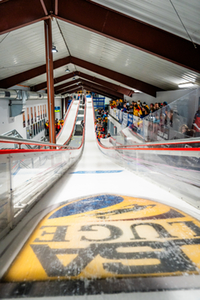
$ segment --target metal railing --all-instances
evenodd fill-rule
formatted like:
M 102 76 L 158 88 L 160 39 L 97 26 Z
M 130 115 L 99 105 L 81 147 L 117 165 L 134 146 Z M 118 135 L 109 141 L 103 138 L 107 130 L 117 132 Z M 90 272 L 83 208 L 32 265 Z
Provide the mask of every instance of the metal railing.
M 200 138 L 195 138 L 152 142 L 144 143 L 146 142 L 130 145 L 122 145 L 123 139 L 118 140 L 114 138 L 109 139 L 113 147 L 105 147 L 97 140 L 99 148 L 104 154 L 108 156 L 118 164 L 132 171 L 136 174 L 156 183 L 179 197 L 187 202 L 200 209 Z
M 79 158 L 82 152 L 85 133 L 83 130 L 83 135 L 81 140 L 75 148 L 67 145 L 36 141 L 3 136 L 0 136 L 0 143 L 5 144 L 16 144 L 18 148 L 16 149 L 8 149 L 0 150 L 0 187 L 0 238 L 6 234 L 11 228 L 17 224 L 27 212 L 48 190 Z M 22 149 L 25 144 L 38 147 L 38 149 Z M 76 117 L 74 123 L 76 122 Z

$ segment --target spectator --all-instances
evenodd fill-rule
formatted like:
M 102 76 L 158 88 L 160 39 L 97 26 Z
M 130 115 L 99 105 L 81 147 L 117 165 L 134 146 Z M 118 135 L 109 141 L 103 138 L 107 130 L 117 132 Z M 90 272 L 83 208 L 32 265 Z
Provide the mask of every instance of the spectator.
M 60 123 L 61 127 L 62 128 L 64 124 L 64 120 L 62 119 L 60 119 Z
M 45 124 L 46 133 L 44 134 L 47 136 L 49 136 L 49 121 L 47 120 Z
M 194 130 L 187 128 L 189 127 L 185 124 L 184 124 L 181 126 L 179 131 L 187 137 L 189 138 L 190 137 L 194 136 L 195 132 Z
M 173 125 L 173 110 L 169 108 L 169 111 L 167 107 L 166 106 L 165 115 L 165 125 L 172 127 Z
M 122 110 L 122 112 L 127 112 L 127 108 L 126 104 L 124 104 Z
M 159 106 L 157 102 L 154 104 L 154 111 L 157 111 L 159 108 Z
M 152 102 L 150 105 L 150 113 L 153 113 L 154 111 L 154 104 Z
M 142 113 L 140 106 L 140 105 L 137 104 L 141 102 L 138 101 L 138 103 L 135 102 L 134 104 L 134 108 L 133 113 L 135 116 L 139 117 Z
M 55 124 L 56 135 L 60 130 L 61 126 L 60 127 L 60 123 L 58 119 L 56 119 Z
M 193 128 L 195 132 L 195 137 L 199 137 L 200 135 L 200 105 L 196 113 L 195 114 L 193 122 Z

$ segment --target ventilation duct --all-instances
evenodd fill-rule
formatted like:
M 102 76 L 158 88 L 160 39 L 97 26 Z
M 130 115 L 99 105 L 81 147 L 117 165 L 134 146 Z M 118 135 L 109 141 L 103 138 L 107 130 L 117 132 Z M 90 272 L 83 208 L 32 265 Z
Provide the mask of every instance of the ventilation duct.
M 20 90 L 2 89 L 0 89 L 0 99 L 10 100 L 9 104 L 10 108 L 10 117 L 14 117 L 22 113 L 27 100 L 47 100 L 48 97 L 46 93 L 33 92 L 29 91 Z M 59 100 L 63 98 L 62 97 L 61 95 L 55 95 L 55 100 Z
M 18 97 L 18 92 L 14 90 L 0 89 L 0 99 L 9 99 L 9 100 L 13 99 L 17 99 Z
M 47 94 L 43 93 L 40 93 L 27 91 L 26 93 L 27 95 L 27 100 L 47 100 Z

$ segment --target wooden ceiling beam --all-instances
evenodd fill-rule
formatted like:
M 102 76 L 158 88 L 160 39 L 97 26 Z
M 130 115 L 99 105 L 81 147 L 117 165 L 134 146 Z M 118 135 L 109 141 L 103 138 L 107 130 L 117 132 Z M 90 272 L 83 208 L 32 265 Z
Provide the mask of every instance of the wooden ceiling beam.
M 126 15 L 90 1 L 74 0 L 59 0 L 59 13 L 57 17 L 65 21 L 80 27 L 86 29 L 135 48 L 176 64 L 194 71 L 200 73 L 200 45 L 196 45 L 196 49 L 191 41 L 175 35 L 171 33 L 143 22 Z

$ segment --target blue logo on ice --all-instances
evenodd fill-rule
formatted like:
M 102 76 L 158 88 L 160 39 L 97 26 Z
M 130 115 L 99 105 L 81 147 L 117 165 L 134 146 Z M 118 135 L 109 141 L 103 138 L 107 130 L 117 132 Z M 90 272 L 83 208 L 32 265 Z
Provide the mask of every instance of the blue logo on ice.
M 49 219 L 57 218 L 74 215 L 99 209 L 105 208 L 123 202 L 123 198 L 119 196 L 105 195 L 101 195 L 99 196 L 91 197 L 80 201 L 69 204 L 63 207 L 57 211 L 51 216 L 50 215 Z

